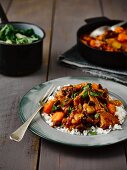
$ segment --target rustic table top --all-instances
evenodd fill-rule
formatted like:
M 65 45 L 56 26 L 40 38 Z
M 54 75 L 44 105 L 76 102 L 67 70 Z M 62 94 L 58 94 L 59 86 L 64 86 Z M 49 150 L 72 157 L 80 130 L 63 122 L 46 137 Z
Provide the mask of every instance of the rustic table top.
M 22 77 L 11 77 L 0 75 L 0 169 L 3 170 L 71 170 L 109 170 L 127 170 L 127 143 L 126 141 L 116 144 L 103 147 L 93 148 L 86 148 L 72 147 L 50 142 L 34 134 L 28 130 L 25 135 L 22 141 L 19 143 L 14 142 L 9 139 L 9 135 L 22 124 L 17 113 L 19 103 L 24 94 L 35 85 L 42 83 L 48 80 L 66 76 L 84 76 L 84 72 L 80 70 L 67 67 L 58 64 L 57 59 L 58 55 L 64 52 L 73 46 L 76 42 L 76 33 L 78 28 L 84 24 L 84 19 L 92 17 L 102 16 L 106 16 L 113 19 L 121 19 L 126 20 L 127 12 L 127 0 L 83 0 L 30 0 L 28 1 L 24 0 L 20 1 L 14 0 L 0 0 L 3 7 L 6 12 L 7 16 L 10 21 L 22 21 L 31 22 L 38 25 L 44 29 L 46 33 L 46 37 L 44 40 L 43 63 L 41 69 L 30 75 Z

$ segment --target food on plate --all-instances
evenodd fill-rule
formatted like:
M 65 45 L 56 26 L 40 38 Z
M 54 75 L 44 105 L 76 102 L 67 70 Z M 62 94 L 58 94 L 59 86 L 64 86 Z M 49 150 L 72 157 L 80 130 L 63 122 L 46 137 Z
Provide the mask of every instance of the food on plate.
M 1 28 L 0 31 L 0 42 L 10 44 L 29 44 L 36 41 L 40 39 L 40 37 L 39 36 L 35 34 L 33 29 L 18 29 L 14 27 L 14 26 L 10 24 L 7 24 Z
M 45 104 L 42 111 L 42 114 L 46 122 L 51 126 L 61 131 L 67 132 L 73 134 L 90 135 L 101 134 L 105 133 L 106 134 L 110 132 L 112 130 L 119 129 L 123 128 L 121 126 L 125 120 L 126 114 L 122 101 L 119 100 L 110 96 L 109 91 L 105 88 L 103 88 L 101 84 L 84 82 L 79 84 L 73 85 L 68 85 L 64 86 L 57 90 L 55 94 L 49 98 L 49 99 Z
M 80 37 L 80 39 L 82 43 L 91 47 L 94 48 L 101 50 L 113 52 L 127 52 L 127 28 L 119 27 L 117 27 L 114 31 L 110 30 L 105 31 L 103 34 L 96 37 L 94 38 L 89 36 L 91 35 L 87 34 L 83 35 Z

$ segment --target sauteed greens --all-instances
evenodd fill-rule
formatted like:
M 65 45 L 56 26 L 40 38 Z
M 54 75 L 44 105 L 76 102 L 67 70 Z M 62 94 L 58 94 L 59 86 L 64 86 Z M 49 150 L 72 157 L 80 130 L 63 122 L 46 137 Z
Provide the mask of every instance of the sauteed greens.
M 6 43 L 9 44 L 29 44 L 34 42 L 40 39 L 41 38 L 37 35 L 35 33 L 33 29 L 18 29 L 14 27 L 14 26 L 10 24 L 7 24 L 1 28 L 0 31 L 0 42 Z

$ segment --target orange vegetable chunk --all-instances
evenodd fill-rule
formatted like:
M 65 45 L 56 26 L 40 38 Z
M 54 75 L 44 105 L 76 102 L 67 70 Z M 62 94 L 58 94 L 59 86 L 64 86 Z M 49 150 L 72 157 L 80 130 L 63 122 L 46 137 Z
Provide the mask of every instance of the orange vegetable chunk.
M 98 90 L 99 88 L 99 84 L 94 83 L 93 82 L 92 87 L 94 90 Z
M 52 100 L 50 100 L 46 103 L 45 104 L 43 109 L 43 113 L 44 112 L 48 114 L 50 114 L 51 111 L 54 103 L 56 101 Z
M 52 117 L 52 122 L 56 124 L 61 122 L 64 116 L 64 112 L 60 111 L 58 111 L 54 113 Z
M 96 47 L 96 40 L 93 40 L 93 38 L 90 42 L 90 46 L 92 47 Z
M 116 108 L 114 104 L 108 103 L 107 107 L 110 113 L 113 114 L 116 112 Z
M 123 27 L 117 26 L 119 27 L 116 27 L 114 31 L 117 33 L 120 33 L 124 31 Z
M 118 41 L 124 42 L 122 41 L 127 41 L 127 34 L 123 33 L 120 33 L 118 36 Z

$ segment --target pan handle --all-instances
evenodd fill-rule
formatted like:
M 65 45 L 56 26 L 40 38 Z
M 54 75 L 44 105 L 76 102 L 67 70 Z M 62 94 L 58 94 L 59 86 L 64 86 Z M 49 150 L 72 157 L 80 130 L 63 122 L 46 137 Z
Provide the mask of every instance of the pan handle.
M 0 2 L 0 14 L 1 22 L 4 23 L 8 23 L 9 22 L 6 15 L 4 10 Z
M 102 17 L 98 17 L 88 18 L 84 20 L 87 24 L 93 24 L 99 22 L 109 21 L 110 19 L 104 16 Z

